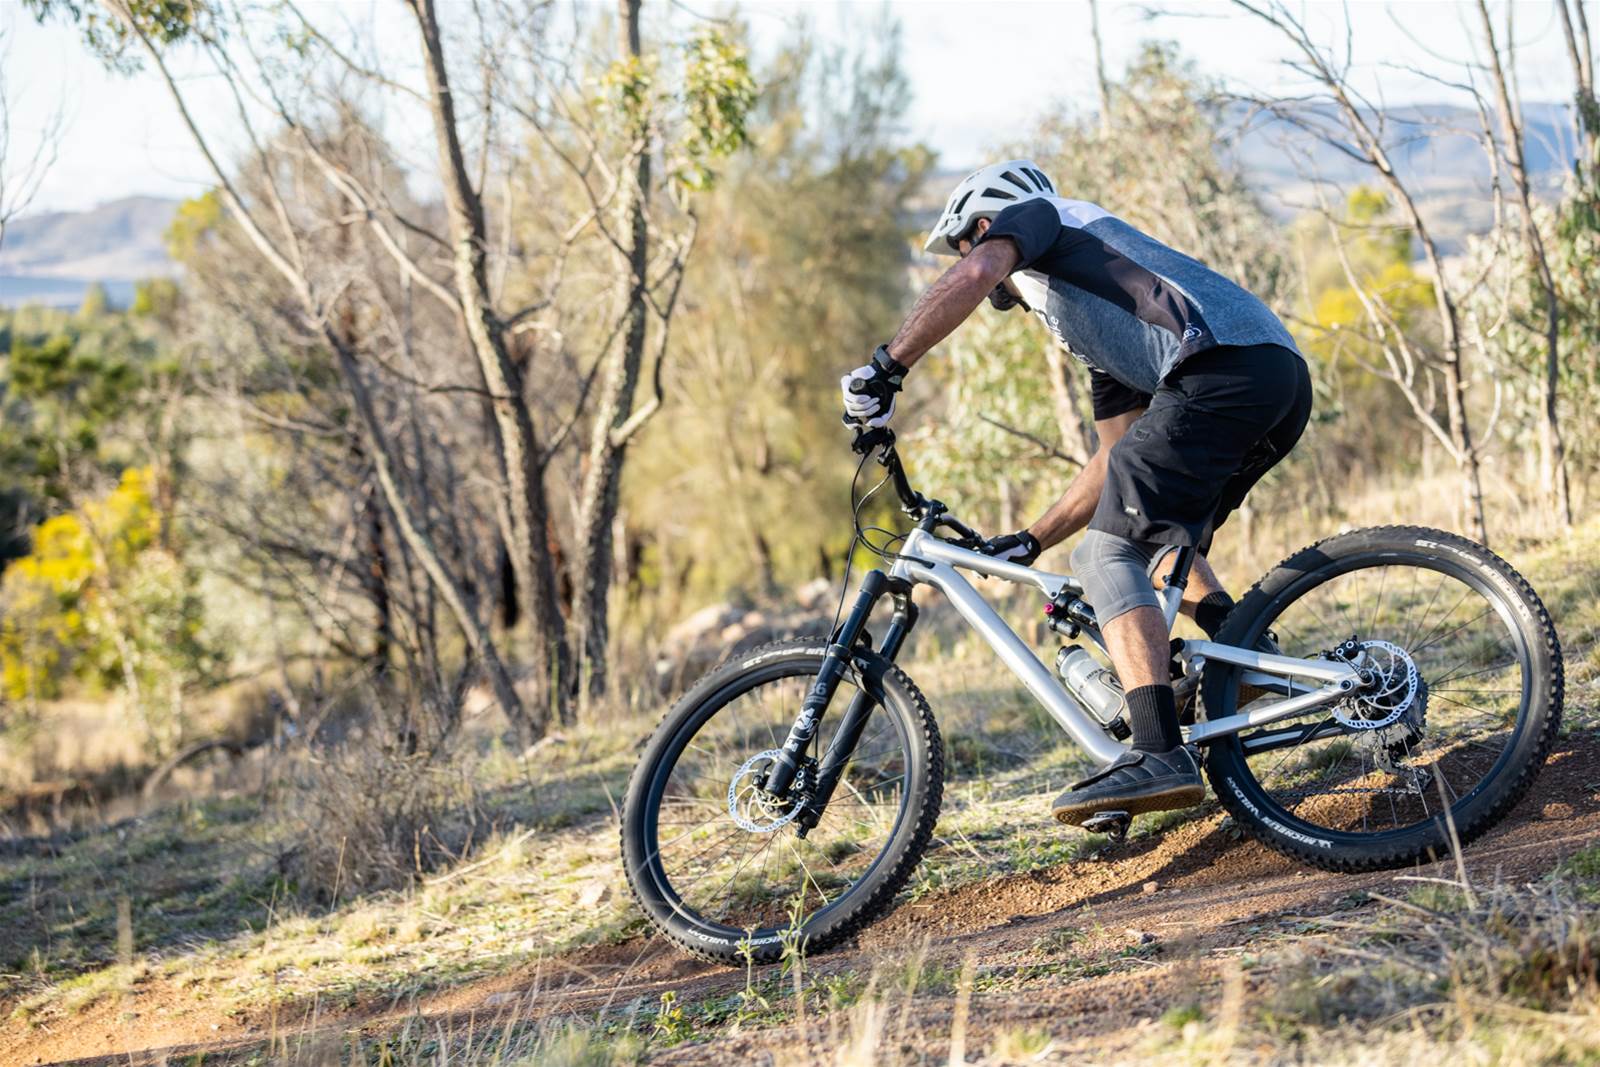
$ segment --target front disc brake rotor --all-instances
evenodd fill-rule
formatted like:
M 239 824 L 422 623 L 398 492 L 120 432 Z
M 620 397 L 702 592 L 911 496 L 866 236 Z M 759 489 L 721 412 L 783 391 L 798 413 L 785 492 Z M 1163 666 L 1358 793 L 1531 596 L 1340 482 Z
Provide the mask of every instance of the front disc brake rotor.
M 764 765 L 774 764 L 782 753 L 778 748 L 758 753 L 746 761 L 735 774 L 729 785 L 727 796 L 730 817 L 740 828 L 752 833 L 765 834 L 772 833 L 793 821 L 800 813 L 802 805 L 792 801 L 784 811 L 783 803 L 774 799 L 763 790 L 760 784 L 766 777 Z

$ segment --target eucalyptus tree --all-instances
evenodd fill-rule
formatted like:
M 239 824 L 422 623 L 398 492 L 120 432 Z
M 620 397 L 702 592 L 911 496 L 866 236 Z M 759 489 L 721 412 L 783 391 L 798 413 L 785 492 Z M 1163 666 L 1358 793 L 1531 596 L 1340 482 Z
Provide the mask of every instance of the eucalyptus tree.
M 91 9 L 72 0 L 30 0 L 40 12 L 81 19 L 88 44 L 117 65 L 130 66 L 136 53 L 155 70 L 213 173 L 221 202 L 255 253 L 286 285 L 301 329 L 332 352 L 387 514 L 524 738 L 538 737 L 554 714 L 570 715 L 581 668 L 603 689 L 611 521 L 628 438 L 660 406 L 657 399 L 633 406 L 650 329 L 663 338 L 690 245 L 685 194 L 709 181 L 715 159 L 739 147 L 751 85 L 742 52 L 718 26 L 696 30 L 683 49 L 644 49 L 637 3 L 621 3 L 622 55 L 591 47 L 593 17 L 580 5 L 484 3 L 443 25 L 434 0 L 404 0 L 414 33 L 405 55 L 373 55 L 358 33 L 326 27 L 324 12 L 287 3 L 260 8 L 111 0 Z M 497 468 L 488 475 L 513 605 L 501 617 L 524 620 L 513 665 L 465 575 L 434 537 L 405 475 L 407 445 L 386 426 L 371 367 L 337 326 L 350 284 L 335 271 L 318 271 L 307 252 L 319 230 L 353 224 L 367 231 L 420 299 L 433 302 L 456 327 Z M 332 155 L 317 137 L 331 113 L 353 99 L 387 118 L 392 130 L 419 119 L 432 134 L 432 159 L 410 177 L 438 194 L 439 212 L 408 210 L 368 172 Z M 570 320 L 573 303 L 561 297 L 567 266 L 596 245 L 615 248 L 621 283 L 599 287 L 612 318 L 619 328 L 589 334 Z M 233 130 L 206 129 L 173 65 L 179 55 L 209 67 L 236 106 Z M 547 481 L 559 453 L 587 434 L 587 488 L 571 525 L 559 521 Z M 266 165 L 261 146 L 280 136 L 333 197 L 320 217 L 308 217 L 296 189 Z M 516 175 L 531 147 L 561 160 L 554 186 L 520 191 Z M 570 205 L 568 216 L 534 242 L 513 240 L 530 205 Z M 221 163 L 225 133 L 252 146 L 241 173 Z M 574 600 L 562 596 L 563 563 L 583 578 Z M 563 348 L 570 337 L 598 346 L 579 361 Z M 659 197 L 650 178 L 656 165 L 672 177 Z M 589 385 L 604 365 L 597 405 Z M 409 66 L 421 76 L 388 73 Z
M 1353 282 L 1351 287 L 1360 295 L 1372 332 L 1392 370 L 1391 380 L 1401 389 L 1419 420 L 1432 431 L 1460 470 L 1462 509 L 1475 539 L 1488 543 L 1482 471 L 1482 444 L 1475 430 L 1469 399 L 1468 339 L 1462 325 L 1461 304 L 1465 295 L 1448 270 L 1440 246 L 1409 181 L 1396 170 L 1384 111 L 1362 96 L 1350 77 L 1351 55 L 1340 56 L 1315 41 L 1298 11 L 1280 0 L 1232 0 L 1235 6 L 1278 32 L 1296 56 L 1286 64 L 1315 85 L 1315 92 L 1290 98 L 1252 97 L 1247 101 L 1262 112 L 1283 121 L 1365 169 L 1390 198 L 1423 254 L 1433 295 L 1438 342 L 1401 330 L 1380 295 Z M 1431 398 L 1423 385 L 1436 373 L 1441 380 L 1445 411 L 1441 426 L 1431 412 Z M 1342 245 L 1342 235 L 1324 204 L 1332 243 Z

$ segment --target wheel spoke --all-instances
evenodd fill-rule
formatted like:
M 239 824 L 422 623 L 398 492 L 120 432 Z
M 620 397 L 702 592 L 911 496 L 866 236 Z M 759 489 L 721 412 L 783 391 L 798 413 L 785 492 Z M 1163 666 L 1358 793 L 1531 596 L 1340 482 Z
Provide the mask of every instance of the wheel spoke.
M 721 707 L 706 714 L 680 744 L 674 764 L 668 769 L 656 820 L 659 841 L 652 846 L 661 874 L 679 898 L 683 915 L 743 930 L 769 930 L 782 924 L 786 902 L 798 901 L 809 916 L 849 892 L 893 838 L 905 807 L 907 771 L 912 767 L 909 737 L 901 719 L 874 704 L 871 721 L 845 764 L 824 818 L 801 840 L 793 826 L 781 826 L 759 835 L 740 826 L 727 809 L 726 793 L 745 763 L 764 749 L 780 747 L 816 672 L 798 663 L 795 672 L 736 692 Z M 809 774 L 837 731 L 843 711 L 861 691 L 848 676 L 839 688 L 806 755 Z M 758 763 L 737 786 L 740 818 L 777 819 L 786 814 L 783 808 L 765 809 L 756 795 L 763 768 Z
M 1474 789 L 1504 750 L 1521 710 L 1517 696 L 1524 693 L 1528 658 L 1518 633 L 1498 610 L 1491 587 L 1475 585 L 1444 566 L 1409 562 L 1377 562 L 1328 575 L 1259 623 L 1262 630 L 1274 630 L 1286 655 L 1314 658 L 1353 633 L 1362 642 L 1385 641 L 1404 649 L 1422 682 L 1417 705 L 1408 706 L 1397 724 L 1375 730 L 1312 731 L 1254 751 L 1241 749 L 1252 775 L 1275 804 L 1305 824 L 1352 833 L 1376 833 L 1427 822 L 1438 813 L 1438 797 L 1425 794 L 1441 787 L 1452 805 Z M 1382 716 L 1391 705 L 1363 701 L 1359 692 L 1338 707 L 1366 707 L 1366 717 Z M 1413 787 L 1413 772 L 1430 765 L 1440 784 L 1421 791 Z M 1378 682 L 1370 692 L 1403 691 L 1404 678 L 1391 673 L 1391 682 Z M 1411 574 L 1389 573 L 1401 565 Z

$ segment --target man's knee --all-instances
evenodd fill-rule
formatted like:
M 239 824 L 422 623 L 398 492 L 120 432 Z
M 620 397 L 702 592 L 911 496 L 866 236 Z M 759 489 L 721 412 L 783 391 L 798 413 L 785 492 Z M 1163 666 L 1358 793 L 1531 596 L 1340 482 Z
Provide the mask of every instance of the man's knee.
M 1094 609 L 1097 620 L 1101 626 L 1123 614 L 1140 607 L 1161 607 L 1147 571 L 1158 547 L 1090 529 L 1072 553 L 1071 561 L 1075 574 L 1084 587 L 1085 598 Z

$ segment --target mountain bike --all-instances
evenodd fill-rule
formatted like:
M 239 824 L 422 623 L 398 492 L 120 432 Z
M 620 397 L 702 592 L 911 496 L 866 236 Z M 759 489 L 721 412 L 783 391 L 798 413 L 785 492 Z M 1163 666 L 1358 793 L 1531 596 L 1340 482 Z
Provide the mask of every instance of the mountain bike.
M 702 678 L 672 707 L 646 744 L 629 784 L 622 817 L 622 850 L 629 884 L 651 922 L 683 949 L 715 961 L 767 963 L 794 947 L 813 952 L 844 941 L 890 909 L 930 842 L 941 804 L 945 761 L 938 726 L 926 698 L 896 662 L 919 617 L 912 591 L 920 584 L 937 589 L 1072 740 L 1098 764 L 1120 755 L 1128 726 L 1101 686 L 1116 684 L 1110 671 L 1083 671 L 1084 644 L 1063 646 L 1059 672 L 1049 670 L 962 574 L 969 572 L 1038 590 L 1052 631 L 1106 651 L 1078 580 L 982 554 L 980 535 L 910 485 L 891 430 L 856 428 L 857 476 L 874 455 L 914 527 L 878 546 L 865 541 L 854 481 L 851 496 L 856 535 L 890 564 L 866 573 L 852 607 L 830 635 L 780 641 L 735 654 Z M 1173 640 L 1176 690 L 1197 693 L 1202 714 L 1185 730 L 1223 807 L 1252 837 L 1299 862 L 1343 873 L 1401 867 L 1438 858 L 1489 830 L 1529 790 L 1557 735 L 1564 679 L 1557 633 L 1536 592 L 1504 559 L 1460 536 L 1426 528 L 1390 526 L 1346 531 L 1304 548 L 1270 570 L 1235 606 L 1214 640 Z M 1194 550 L 1180 547 L 1161 558 L 1159 594 L 1169 631 L 1178 613 Z M 1128 828 L 1127 813 L 1105 811 L 1085 826 L 1120 838 Z M 875 608 L 886 599 L 892 609 L 878 639 L 867 628 Z

